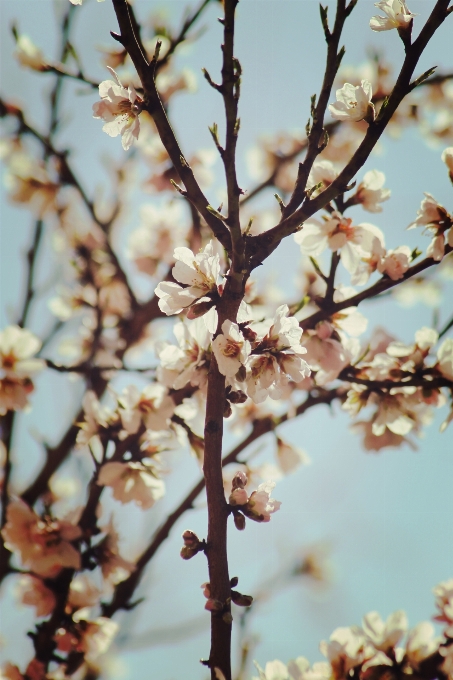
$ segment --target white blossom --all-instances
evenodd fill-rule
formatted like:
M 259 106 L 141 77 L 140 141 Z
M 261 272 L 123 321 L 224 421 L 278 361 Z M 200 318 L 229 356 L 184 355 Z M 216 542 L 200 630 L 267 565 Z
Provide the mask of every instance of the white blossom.
M 227 320 L 222 323 L 222 332 L 216 337 L 212 343 L 212 349 L 217 361 L 218 367 L 221 374 L 231 378 L 235 376 L 240 367 L 244 365 L 250 353 L 250 344 L 243 336 L 237 324 Z
M 388 617 L 385 623 L 376 611 L 371 612 L 366 615 L 363 620 L 363 631 L 376 650 L 386 652 L 394 647 L 406 633 L 408 628 L 408 624 L 407 617 L 404 611 L 400 610 L 393 613 Z
M 312 196 L 315 197 L 329 186 L 338 176 L 339 172 L 331 161 L 327 160 L 316 160 L 314 162 L 307 181 L 307 190 L 321 183 L 323 183 L 321 187 L 313 192 Z
M 447 338 L 438 349 L 437 356 L 438 360 L 437 367 L 444 377 L 453 381 L 453 338 Z
M 93 117 L 106 121 L 102 130 L 113 138 L 121 134 L 123 150 L 128 150 L 132 144 L 134 138 L 138 139 L 140 128 L 139 115 L 142 109 L 142 100 L 137 94 L 132 84 L 126 89 L 121 83 L 115 71 L 111 68 L 107 67 L 116 81 L 109 80 L 103 81 L 99 84 L 99 94 L 102 100 L 93 104 Z
M 151 383 L 143 388 L 141 392 L 134 384 L 124 389 L 122 395 L 118 398 L 119 412 L 124 429 L 127 434 L 134 434 L 138 431 L 141 421 L 147 429 L 156 430 L 164 430 L 168 428 L 169 420 L 173 414 L 175 406 L 173 401 L 169 395 L 166 387 L 157 383 Z
M 206 321 L 207 327 L 213 334 L 217 328 L 217 313 L 209 295 L 217 292 L 217 281 L 220 271 L 220 256 L 215 250 L 214 242 L 210 241 L 203 251 L 196 255 L 187 247 L 177 247 L 174 252 L 175 265 L 172 270 L 173 278 L 181 283 L 186 284 L 184 288 L 174 282 L 162 282 L 155 288 L 155 293 L 159 298 L 159 308 L 167 315 L 179 314 L 182 310 L 192 305 L 195 301 L 208 303 L 201 313 L 209 317 Z
M 337 102 L 329 105 L 329 111 L 334 119 L 342 121 L 357 122 L 364 119 L 369 122 L 374 120 L 374 106 L 372 102 L 372 90 L 371 83 L 366 80 L 362 80 L 360 86 L 355 86 L 347 82 L 341 89 L 336 90 L 336 96 Z
M 412 256 L 410 248 L 407 246 L 400 246 L 395 249 L 387 251 L 378 264 L 377 269 L 380 273 L 385 274 L 394 281 L 401 279 L 409 268 L 411 264 Z
M 281 504 L 282 503 L 270 497 L 271 492 L 275 486 L 275 482 L 271 481 L 268 481 L 259 485 L 257 490 L 253 492 L 249 498 L 247 505 L 243 509 L 245 514 L 250 518 L 258 522 L 270 522 L 270 516 L 280 508 Z
M 394 28 L 399 29 L 406 29 L 409 25 L 412 19 L 416 15 L 410 12 L 404 0 L 382 0 L 374 5 L 379 9 L 385 13 L 385 18 L 379 15 L 373 16 L 370 22 L 371 29 L 375 31 L 381 31 L 390 30 Z
M 190 323 L 182 322 L 175 324 L 173 331 L 179 346 L 168 343 L 164 343 L 157 347 L 157 353 L 161 364 L 158 369 L 158 380 L 167 386 L 176 389 L 180 389 L 189 383 L 195 386 L 204 387 L 207 379 L 207 372 L 209 368 L 209 357 L 208 350 L 211 340 L 211 336 L 202 318 L 194 320 Z
M 355 195 L 355 200 L 366 210 L 373 213 L 382 212 L 381 203 L 389 199 L 391 194 L 389 189 L 384 188 L 385 178 L 385 174 L 377 170 L 371 170 L 365 174 L 362 181 L 357 188 Z
M 323 640 L 320 644 L 320 650 L 323 655 L 327 657 L 332 667 L 333 677 L 337 680 L 343 679 L 348 675 L 350 670 L 364 661 L 367 657 L 372 655 L 372 653 L 367 653 L 367 638 L 360 632 L 348 627 L 342 627 L 335 630 L 330 637 L 329 642 Z
M 421 622 L 410 631 L 407 638 L 406 647 L 406 655 L 411 665 L 417 670 L 420 663 L 436 651 L 439 645 L 440 638 L 434 638 L 434 626 L 429 622 Z

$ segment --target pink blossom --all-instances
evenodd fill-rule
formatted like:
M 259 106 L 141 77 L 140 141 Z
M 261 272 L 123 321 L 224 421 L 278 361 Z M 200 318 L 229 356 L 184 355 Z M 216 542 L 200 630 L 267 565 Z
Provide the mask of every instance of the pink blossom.
M 35 607 L 37 617 L 45 617 L 50 615 L 53 611 L 56 605 L 56 599 L 55 595 L 44 583 L 41 579 L 29 574 L 22 574 L 19 578 L 17 586 L 17 592 L 20 599 L 23 604 Z
M 122 394 L 118 399 L 119 408 L 118 409 L 125 432 L 128 435 L 137 433 L 142 422 L 147 429 L 157 430 L 164 430 L 168 428 L 169 420 L 173 414 L 175 405 L 172 399 L 168 394 L 168 389 L 157 383 L 150 383 L 140 391 L 134 384 L 124 389 Z
M 64 567 L 80 569 L 81 563 L 80 553 L 71 543 L 82 535 L 80 528 L 66 521 L 54 519 L 47 517 L 41 518 L 21 500 L 16 500 L 9 503 L 7 510 L 7 522 L 2 532 L 6 547 L 11 551 L 18 554 L 24 567 L 44 578 L 55 578 Z
M 122 145 L 124 150 L 128 150 L 132 144 L 134 138 L 138 139 L 140 127 L 139 116 L 142 109 L 143 100 L 136 93 L 134 88 L 131 84 L 127 89 L 123 87 L 115 71 L 111 68 L 107 67 L 115 79 L 115 82 L 111 80 L 107 80 L 100 83 L 99 88 L 100 102 L 96 102 L 93 106 L 93 117 L 103 119 L 105 123 L 102 130 L 110 136 L 115 137 L 121 134 L 122 138 Z
M 387 274 L 388 277 L 394 281 L 401 279 L 409 268 L 411 263 L 412 256 L 410 248 L 407 246 L 401 246 L 393 250 L 389 250 L 378 264 L 377 267 L 378 271 L 383 274 Z
M 14 326 L 9 326 L 0 332 L 0 415 L 4 415 L 9 410 L 22 410 L 28 405 L 28 394 L 32 392 L 34 387 L 31 377 L 37 372 L 44 368 L 45 362 L 41 359 L 32 357 L 40 350 L 41 342 L 31 331 Z

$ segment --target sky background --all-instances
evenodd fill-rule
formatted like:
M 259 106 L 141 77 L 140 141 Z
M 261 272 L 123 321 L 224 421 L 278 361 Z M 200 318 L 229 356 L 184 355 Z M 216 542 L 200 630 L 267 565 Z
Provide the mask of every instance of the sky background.
M 240 576 L 239 589 L 251 595 L 298 552 L 316 543 L 329 546 L 334 576 L 329 586 L 317 590 L 301 579 L 273 597 L 273 587 L 249 624 L 259 641 L 253 655 L 261 665 L 277 657 L 284 661 L 303 654 L 313 662 L 322 659 L 317 645 L 339 626 L 359 624 L 364 613 L 377 609 L 384 618 L 397 608 L 406 610 L 411 626 L 434 615 L 433 585 L 452 576 L 453 462 L 452 430 L 438 434 L 446 410 L 438 413 L 415 452 L 406 448 L 373 454 L 362 451 L 359 439 L 349 431 L 349 418 L 337 408 L 320 407 L 281 429 L 285 438 L 308 451 L 313 464 L 280 481 L 274 493 L 283 506 L 267 526 L 248 522 L 246 532 L 229 531 L 230 574 Z M 243 65 L 238 152 L 239 184 L 245 188 L 254 186 L 246 165 L 247 152 L 261 135 L 304 128 L 308 116 L 310 95 L 318 91 L 326 53 L 315 0 L 241 0 L 237 13 L 236 55 Z M 208 577 L 202 557 L 186 563 L 179 559 L 180 535 L 186 527 L 205 534 L 206 518 L 203 499 L 199 499 L 198 508 L 180 520 L 145 576 L 139 594 L 147 598 L 134 614 L 121 619 L 125 625 L 105 675 L 114 679 L 196 680 L 206 675 L 197 660 L 209 654 L 209 619 L 199 585 Z M 380 215 L 360 214 L 360 219 L 382 227 L 389 247 L 405 244 L 425 249 L 429 241 L 419 232 L 404 232 L 414 218 L 425 190 L 433 193 L 440 203 L 452 209 L 452 188 L 440 156 L 443 146 L 427 146 L 412 127 L 396 140 L 385 139 L 364 168 L 383 170 L 393 194 Z M 66 0 L 1 0 L 1 95 L 20 102 L 38 127 L 46 124 L 45 94 L 51 86 L 51 77 L 20 69 L 11 56 L 14 48 L 8 28 L 13 20 L 51 57 L 57 56 L 56 16 L 66 8 Z M 193 69 L 199 89 L 195 95 L 178 95 L 172 104 L 171 118 L 186 157 L 198 149 L 212 147 L 208 127 L 216 120 L 222 130 L 222 101 L 200 75 L 205 66 L 216 80 L 220 68 L 221 8 L 214 2 L 200 23 L 207 28 L 198 42 L 177 52 L 177 66 Z M 57 141 L 73 149 L 72 161 L 87 191 L 107 185 L 106 157 L 121 158 L 120 139 L 110 139 L 90 113 L 97 94 L 77 84 L 67 83 L 64 98 L 67 124 Z M 14 443 L 16 460 L 22 463 L 15 481 L 19 491 L 40 465 L 39 436 L 55 439 L 77 408 L 82 385 L 69 383 L 64 376 L 40 376 L 31 413 L 20 418 L 21 430 Z M 10 205 L 3 192 L 1 208 L 1 269 L 2 325 L 14 322 L 23 297 L 24 254 L 31 237 L 32 219 L 27 211 Z M 128 548 L 133 553 L 199 477 L 197 463 L 184 452 L 173 457 L 166 498 L 147 514 L 128 507 L 122 509 L 125 527 L 135 527 Z M 86 0 L 76 16 L 74 38 L 87 74 L 100 81 L 108 76 L 94 47 L 113 44 L 108 32 L 118 27 L 111 4 Z M 375 10 L 371 1 L 360 0 L 344 32 L 345 66 L 363 64 L 370 48 L 379 49 L 396 69 L 403 59 L 403 47 L 394 31 L 374 35 L 367 26 Z M 382 324 L 403 341 L 411 341 L 415 330 L 431 323 L 433 310 L 425 306 L 407 310 L 390 298 L 360 307 L 370 319 L 369 329 Z M 21 635 L 31 619 L 29 609 L 19 606 L 11 594 L 11 581 L 5 582 L 1 657 L 21 663 L 32 647 Z M 290 293 L 299 257 L 299 251 L 289 239 L 268 261 L 258 276 L 273 277 L 276 286 Z M 417 66 L 417 75 L 437 63 L 440 71 L 452 71 L 451 19 L 440 30 Z M 123 262 L 126 236 L 137 225 L 139 204 L 162 200 L 137 191 L 137 202 L 131 206 L 122 231 L 115 235 L 117 249 Z M 187 3 L 135 1 L 140 19 L 163 7 L 176 27 Z M 55 292 L 54 261 L 47 261 L 44 247 L 39 262 L 39 280 L 49 288 L 44 298 Z M 415 27 L 421 26 L 433 4 L 424 0 L 411 0 L 410 9 L 418 14 Z M 40 334 L 46 325 L 43 302 L 31 317 L 31 328 Z M 445 295 L 439 315 L 445 320 L 451 307 L 452 283 L 444 281 Z M 214 205 L 222 191 L 220 165 L 216 164 L 217 183 L 208 191 Z M 272 438 L 258 447 L 263 460 L 271 460 Z M 257 205 L 275 209 L 271 191 Z M 77 474 L 77 460 L 66 474 Z

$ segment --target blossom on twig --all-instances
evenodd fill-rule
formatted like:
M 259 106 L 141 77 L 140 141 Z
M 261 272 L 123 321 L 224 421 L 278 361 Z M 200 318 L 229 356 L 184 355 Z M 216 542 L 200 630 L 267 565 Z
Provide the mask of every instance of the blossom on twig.
M 407 6 L 405 0 L 382 0 L 378 2 L 374 6 L 383 11 L 386 16 L 374 15 L 370 21 L 370 28 L 375 31 L 383 31 L 390 30 L 395 28 L 400 30 L 408 29 L 415 14 L 410 11 Z
M 366 80 L 362 80 L 360 86 L 355 86 L 346 82 L 344 86 L 336 91 L 337 102 L 328 106 L 330 113 L 334 119 L 342 121 L 357 122 L 365 119 L 368 123 L 373 122 L 375 113 L 372 101 L 372 90 L 371 83 Z
M 93 104 L 93 117 L 106 121 L 102 129 L 110 136 L 115 137 L 121 134 L 123 150 L 128 150 L 132 144 L 134 138 L 138 139 L 140 128 L 139 115 L 142 109 L 143 100 L 137 94 L 132 84 L 127 89 L 122 85 L 115 71 L 111 68 L 107 67 L 116 81 L 109 80 L 103 81 L 99 84 L 99 94 L 102 100 Z

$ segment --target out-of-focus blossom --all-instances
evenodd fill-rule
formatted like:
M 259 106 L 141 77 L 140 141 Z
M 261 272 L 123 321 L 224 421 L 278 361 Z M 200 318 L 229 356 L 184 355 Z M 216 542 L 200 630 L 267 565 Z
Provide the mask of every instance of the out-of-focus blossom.
M 381 31 L 390 30 L 395 28 L 401 30 L 407 29 L 410 25 L 412 20 L 415 15 L 407 7 L 405 0 L 382 0 L 378 2 L 374 5 L 383 12 L 386 16 L 377 15 L 372 17 L 370 21 L 370 26 L 373 31 Z
M 56 605 L 56 599 L 55 595 L 44 583 L 41 579 L 29 574 L 22 574 L 19 578 L 17 585 L 17 595 L 23 604 L 35 607 L 36 617 L 42 617 L 49 616 L 53 611 Z
M 137 94 L 132 84 L 126 90 L 123 86 L 113 68 L 107 67 L 116 81 L 107 80 L 100 83 L 99 88 L 100 102 L 96 102 L 93 106 L 93 117 L 106 121 L 102 130 L 113 138 L 121 134 L 123 150 L 128 150 L 132 144 L 134 138 L 138 139 L 140 128 L 139 115 L 142 109 L 143 100 Z
M 385 623 L 376 611 L 371 612 L 366 615 L 363 620 L 363 631 L 376 650 L 379 650 L 385 653 L 394 648 L 395 646 L 407 632 L 408 626 L 407 616 L 404 611 L 400 610 L 390 615 Z
M 384 188 L 385 180 L 385 174 L 377 170 L 371 170 L 366 173 L 362 181 L 357 188 L 354 198 L 356 202 L 361 204 L 364 209 L 370 212 L 375 213 L 382 212 L 382 208 L 381 203 L 389 199 L 391 194 L 389 189 Z
M 122 424 L 126 434 L 135 434 L 138 430 L 142 422 L 147 429 L 156 430 L 164 430 L 168 428 L 169 420 L 173 414 L 175 405 L 168 393 L 167 388 L 157 383 L 151 383 L 143 388 L 141 392 L 134 384 L 124 389 L 121 395 L 118 399 L 119 409 Z
M 441 156 L 441 160 L 445 163 L 449 171 L 449 175 L 451 180 L 453 181 L 453 147 L 447 147 L 443 152 Z
M 113 491 L 113 497 L 117 500 L 124 504 L 133 501 L 142 509 L 149 509 L 165 494 L 165 486 L 163 481 L 159 479 L 153 466 L 138 462 L 129 462 L 125 463 L 117 462 L 108 462 L 101 467 L 98 479 L 98 484 L 111 487 Z
M 159 308 L 167 315 L 178 314 L 184 309 L 190 307 L 198 300 L 198 305 L 193 306 L 200 311 L 195 312 L 196 316 L 207 315 L 205 321 L 210 332 L 215 333 L 217 325 L 217 315 L 211 295 L 217 295 L 217 281 L 220 271 L 220 256 L 215 250 L 213 240 L 196 256 L 190 249 L 183 247 L 175 248 L 174 255 L 176 263 L 172 270 L 173 277 L 181 283 L 185 284 L 184 288 L 176 283 L 163 281 L 155 288 L 155 293 L 159 298 Z
M 453 579 L 439 583 L 433 590 L 436 599 L 436 605 L 439 610 L 439 612 L 435 619 L 446 624 L 446 628 L 444 631 L 445 636 L 453 639 Z
M 234 377 L 238 371 L 245 363 L 250 353 L 250 343 L 244 337 L 237 324 L 227 320 L 222 325 L 222 333 L 218 334 L 212 344 L 212 349 L 217 361 L 218 367 L 221 374 L 230 377 Z
M 453 381 L 453 338 L 447 338 L 442 344 L 439 348 L 437 354 L 438 361 L 436 365 L 438 369 L 442 374 L 446 378 Z
M 88 662 L 92 662 L 107 651 L 119 628 L 118 623 L 106 617 L 99 617 L 93 620 L 81 619 L 74 623 L 69 624 L 66 629 L 62 628 L 58 629 L 55 637 L 56 647 L 60 652 L 66 653 L 77 652 L 83 654 L 85 658 Z
M 392 296 L 396 299 L 398 303 L 405 307 L 411 307 L 417 304 L 423 304 L 429 307 L 436 307 L 440 304 L 441 296 L 441 289 L 438 282 L 422 277 L 411 277 L 410 279 L 392 289 Z
M 74 5 L 82 5 L 83 0 L 70 0 L 70 2 Z M 103 2 L 105 0 L 96 0 L 99 2 Z
M 372 90 L 371 83 L 366 80 L 362 80 L 360 86 L 354 86 L 349 83 L 347 83 L 341 88 L 336 91 L 336 96 L 337 102 L 329 105 L 329 111 L 335 120 L 357 122 L 363 120 L 370 122 L 374 121 L 374 106 L 372 102 Z
M 89 445 L 93 446 L 93 439 L 95 446 L 100 447 L 99 434 L 117 421 L 119 417 L 113 411 L 99 402 L 96 395 L 93 391 L 89 390 L 84 396 L 82 404 L 84 411 L 84 421 L 79 424 L 80 429 L 77 435 L 76 442 L 78 446 Z
M 14 53 L 15 57 L 21 65 L 36 71 L 44 71 L 47 69 L 48 65 L 43 53 L 33 42 L 29 36 L 22 34 L 17 37 L 16 44 L 16 49 Z
M 100 541 L 96 547 L 96 556 L 102 572 L 103 578 L 114 586 L 128 577 L 136 568 L 134 563 L 126 560 L 120 555 L 119 548 L 119 536 L 113 524 L 111 518 L 109 523 L 101 529 L 105 532 L 105 537 Z
M 187 226 L 183 217 L 180 203 L 173 203 L 159 209 L 150 204 L 142 207 L 140 213 L 142 225 L 130 235 L 128 243 L 128 257 L 133 260 L 140 271 L 151 276 L 155 275 L 158 265 L 162 262 L 169 265 L 174 261 L 173 253 L 176 246 L 184 242 L 187 236 Z
M 56 199 L 60 189 L 60 184 L 52 181 L 44 164 L 35 160 L 24 152 L 14 155 L 11 159 L 5 179 L 5 184 L 9 194 L 9 198 L 15 203 L 27 205 L 38 217 L 42 217 L 48 212 L 56 209 Z
M 300 465 L 309 465 L 311 461 L 310 458 L 306 452 L 299 448 L 291 445 L 284 441 L 279 436 L 277 439 L 277 447 L 276 456 L 278 464 L 285 475 L 294 472 Z
M 409 662 L 414 669 L 418 671 L 419 664 L 436 651 L 442 638 L 434 638 L 434 626 L 429 622 L 421 622 L 409 632 L 406 644 L 406 655 Z
M 342 627 L 335 630 L 330 637 L 329 642 L 323 640 L 320 644 L 320 650 L 323 655 L 327 657 L 332 667 L 334 680 L 341 680 L 348 676 L 350 670 L 362 663 L 373 654 L 366 637 L 360 632 L 348 627 Z
M 6 547 L 12 552 L 18 554 L 23 566 L 44 578 L 55 578 L 63 568 L 68 567 L 75 569 L 80 569 L 81 563 L 80 552 L 70 543 L 81 536 L 81 529 L 68 521 L 54 519 L 46 516 L 41 518 L 21 500 L 15 500 L 9 503 L 7 510 L 7 522 L 2 532 Z
M 26 407 L 28 403 L 28 394 L 33 391 L 34 387 L 31 376 L 45 367 L 45 362 L 41 359 L 32 357 L 41 349 L 41 342 L 31 331 L 15 326 L 9 326 L 0 332 L 0 415 L 4 415 L 9 410 L 20 410 Z
M 323 185 L 313 192 L 312 196 L 315 197 L 329 186 L 337 178 L 339 171 L 330 160 L 315 160 L 309 175 L 307 182 L 307 189 L 310 189 L 321 183 Z

